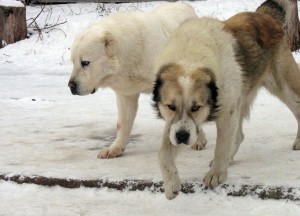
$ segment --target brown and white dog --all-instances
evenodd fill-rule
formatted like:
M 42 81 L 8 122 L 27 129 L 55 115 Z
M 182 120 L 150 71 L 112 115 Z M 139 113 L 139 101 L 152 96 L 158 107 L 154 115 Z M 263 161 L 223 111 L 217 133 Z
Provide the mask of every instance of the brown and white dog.
M 188 145 L 194 143 L 198 135 L 198 129 L 205 121 L 212 120 L 216 121 L 217 135 L 215 153 L 210 169 L 204 179 L 206 185 L 213 188 L 226 180 L 228 167 L 244 137 L 242 130 L 243 119 L 249 115 L 250 107 L 259 89 L 263 86 L 287 105 L 296 117 L 299 126 L 300 116 L 300 73 L 297 65 L 293 57 L 283 29 L 283 24 L 269 15 L 263 13 L 245 12 L 236 15 L 223 22 L 212 18 L 204 18 L 188 20 L 179 27 L 170 37 L 159 58 L 157 65 L 157 71 L 158 75 L 153 93 L 153 100 L 160 116 L 166 121 L 163 138 L 159 155 L 160 167 L 164 183 L 165 194 L 168 199 L 172 199 L 177 196 L 181 188 L 179 175 L 175 163 L 175 158 L 179 145 Z M 293 150 L 300 150 L 300 134 L 299 129 L 293 146 Z

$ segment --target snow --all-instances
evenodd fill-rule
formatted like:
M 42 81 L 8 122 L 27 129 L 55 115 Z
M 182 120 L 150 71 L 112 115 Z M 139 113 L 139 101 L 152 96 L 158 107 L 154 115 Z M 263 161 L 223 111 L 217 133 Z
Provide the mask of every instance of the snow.
M 70 60 L 70 47 L 75 36 L 91 23 L 101 19 L 111 11 L 124 10 L 149 10 L 159 2 L 144 3 L 105 5 L 106 11 L 100 13 L 102 5 L 94 3 L 47 6 L 37 21 L 40 26 L 46 23 L 54 23 L 58 20 L 67 22 L 53 30 L 43 31 L 43 41 L 39 39 L 36 31 L 30 38 L 7 46 L 0 51 L 0 174 L 55 177 L 62 178 L 124 180 L 122 179 L 161 181 L 157 155 L 160 144 L 162 129 L 165 122 L 156 119 L 149 95 L 143 95 L 139 102 L 139 109 L 132 134 L 132 139 L 122 157 L 110 160 L 96 159 L 100 149 L 111 144 L 115 137 L 116 127 L 117 111 L 114 93 L 108 89 L 100 91 L 93 95 L 81 97 L 71 95 L 67 85 L 72 67 Z M 57 187 L 53 188 L 0 181 L 0 215 L 157 215 L 270 215 L 300 215 L 299 202 L 275 201 L 271 200 L 265 201 L 252 197 L 236 198 L 211 192 L 190 194 L 180 194 L 174 201 L 167 201 L 162 193 L 118 191 L 90 188 L 68 189 Z M 244 184 L 255 185 L 294 187 L 299 188 L 300 178 L 299 165 L 300 167 L 299 152 L 291 150 L 297 131 L 297 123 L 290 111 L 275 98 L 262 89 L 254 105 L 250 121 L 245 123 L 245 139 L 229 171 L 229 177 L 226 183 L 239 186 Z M 209 170 L 208 166 L 213 154 L 216 133 L 214 124 L 208 123 L 204 128 L 208 141 L 207 149 L 199 152 L 186 148 L 179 156 L 177 162 L 182 182 L 202 182 L 203 175 Z M 225 19 L 241 11 L 253 11 L 264 1 L 260 0 L 210 0 L 190 2 L 200 16 L 210 16 Z M 41 11 L 41 6 L 27 6 L 27 19 L 35 17 Z M 296 61 L 300 60 L 299 54 L 295 54 Z
M 213 193 L 209 193 L 204 195 L 198 194 L 181 195 L 173 201 L 166 200 L 163 194 L 153 194 L 146 192 L 118 192 L 105 189 L 95 190 L 96 189 L 83 188 L 68 190 L 58 187 L 50 188 L 33 185 L 20 186 L 13 183 L 2 182 L 0 185 L 1 200 L 0 205 L 1 210 L 0 215 L 12 215 L 16 216 L 31 215 L 53 215 L 57 216 L 74 215 L 87 215 L 91 216 L 102 215 L 129 215 L 158 216 L 165 215 L 176 216 L 199 215 L 246 216 L 299 216 L 300 211 L 298 206 L 291 202 L 282 202 L 271 200 L 263 200 L 253 199 L 249 197 L 241 198 L 226 197 L 225 195 L 217 195 Z
M 13 0 L 0 0 L 0 6 L 9 7 L 24 7 L 24 5 L 21 1 Z

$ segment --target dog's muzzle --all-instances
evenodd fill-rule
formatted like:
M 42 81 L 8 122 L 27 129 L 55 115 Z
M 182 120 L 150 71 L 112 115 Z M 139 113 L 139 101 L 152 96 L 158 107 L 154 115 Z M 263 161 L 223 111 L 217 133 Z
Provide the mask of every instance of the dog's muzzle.
M 74 95 L 78 95 L 77 86 L 77 84 L 75 82 L 71 81 L 69 81 L 68 85 L 70 89 L 72 94 Z
M 188 142 L 190 137 L 190 133 L 184 130 L 181 130 L 177 132 L 176 135 L 176 139 L 178 144 L 188 144 Z

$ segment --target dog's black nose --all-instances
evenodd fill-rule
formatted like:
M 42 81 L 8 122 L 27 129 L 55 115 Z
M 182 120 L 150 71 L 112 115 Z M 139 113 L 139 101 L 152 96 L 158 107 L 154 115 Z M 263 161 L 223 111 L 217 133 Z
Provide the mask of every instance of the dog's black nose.
M 77 95 L 78 94 L 77 89 L 77 84 L 73 81 L 69 81 L 68 85 L 70 89 L 72 94 L 75 95 Z
M 189 134 L 188 132 L 184 130 L 181 130 L 177 132 L 176 135 L 177 140 L 178 144 L 184 143 L 182 144 L 187 144 L 188 141 L 190 136 L 190 132 Z

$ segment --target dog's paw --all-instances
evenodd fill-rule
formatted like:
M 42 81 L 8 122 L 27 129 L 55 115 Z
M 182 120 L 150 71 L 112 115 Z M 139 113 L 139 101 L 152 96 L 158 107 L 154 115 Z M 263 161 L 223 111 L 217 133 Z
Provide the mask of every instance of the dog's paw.
M 227 172 L 213 172 L 211 169 L 206 175 L 206 177 L 204 179 L 204 184 L 209 187 L 212 188 L 214 188 L 220 184 L 224 183 L 226 181 L 227 177 Z
M 108 159 L 115 158 L 121 156 L 124 150 L 121 148 L 106 148 L 102 149 L 98 155 L 98 158 L 103 159 Z
M 207 143 L 207 142 L 206 138 L 201 138 L 199 136 L 195 144 L 193 144 L 191 148 L 194 150 L 201 150 L 205 149 L 205 147 Z
M 179 178 L 173 178 L 171 181 L 165 182 L 164 183 L 165 197 L 169 200 L 171 200 L 177 197 L 181 189 L 181 186 Z
M 293 150 L 300 150 L 300 140 L 297 138 L 293 145 Z

